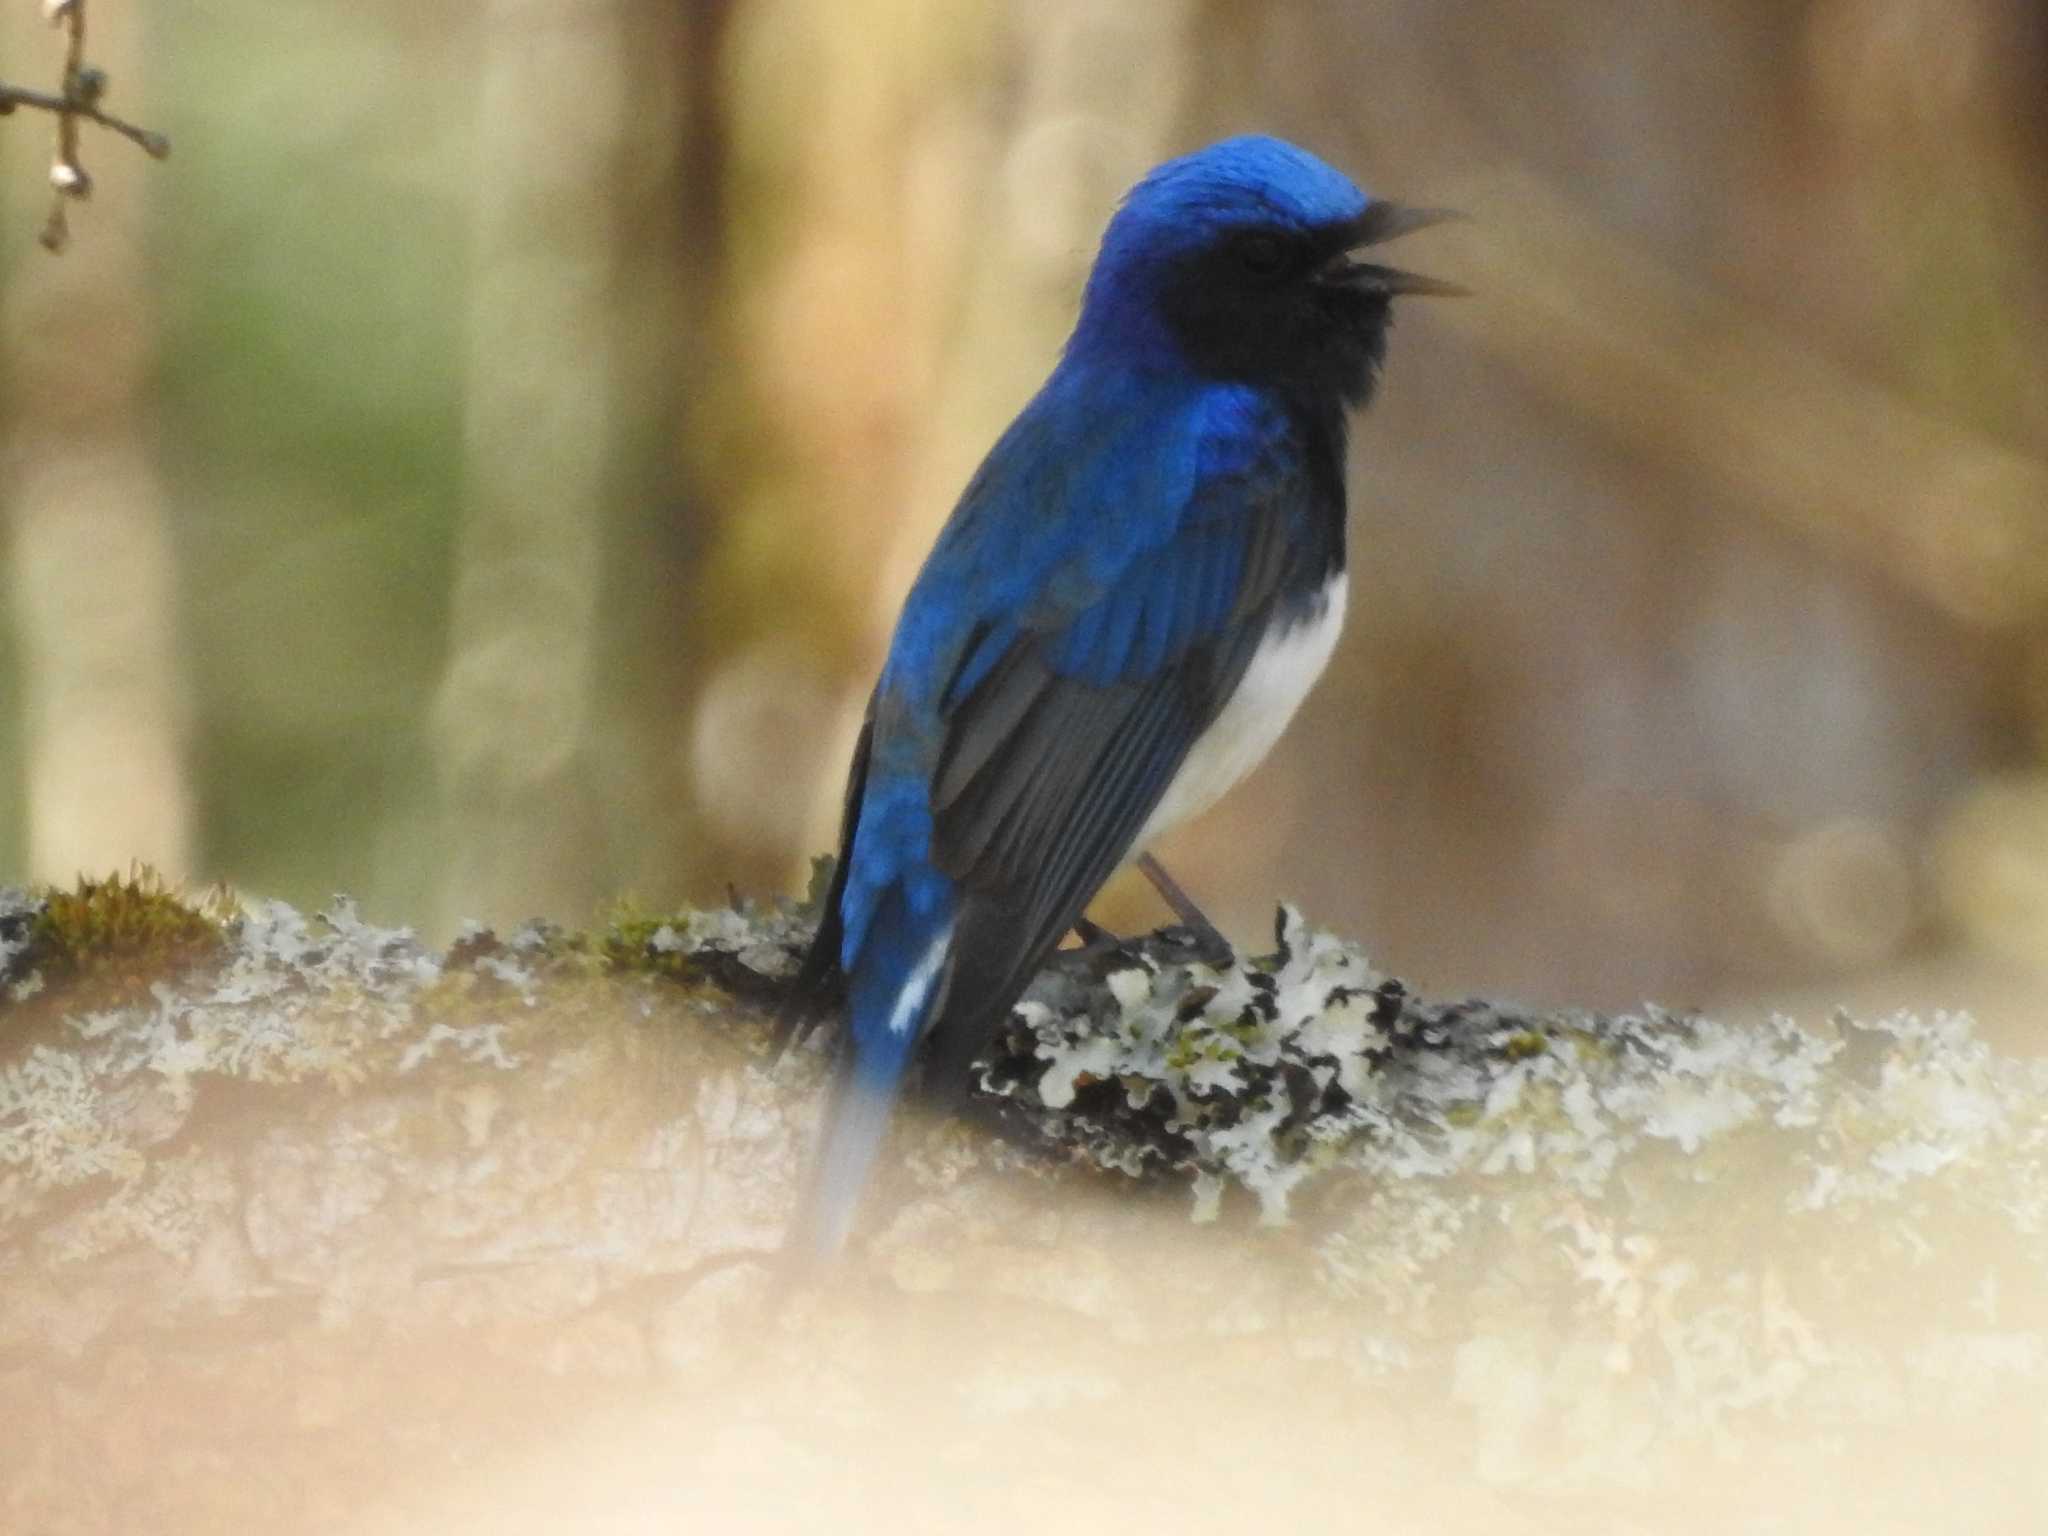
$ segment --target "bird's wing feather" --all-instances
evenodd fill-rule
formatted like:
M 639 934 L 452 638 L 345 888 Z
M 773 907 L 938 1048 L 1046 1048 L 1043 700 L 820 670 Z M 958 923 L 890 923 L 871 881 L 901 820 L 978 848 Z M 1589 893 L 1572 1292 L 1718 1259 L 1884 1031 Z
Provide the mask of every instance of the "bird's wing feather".
M 1290 593 L 1314 593 L 1341 558 L 1342 474 L 1318 473 L 1289 413 L 1238 390 L 1155 396 L 1124 382 L 1106 395 L 1049 386 L 1003 437 L 964 494 L 903 608 L 858 756 L 831 910 L 806 967 L 814 995 L 829 996 L 844 976 L 856 1049 L 896 1059 L 913 1042 L 894 1035 L 895 1001 L 871 993 L 946 931 L 946 968 L 918 1012 L 916 1036 L 937 1033 L 935 1081 L 956 1087 L 992 1024 L 1120 862 L 1196 741 L 1236 688 L 1276 609 Z
M 958 885 L 950 989 L 936 1019 L 937 1082 L 955 1085 L 981 1044 L 982 1035 L 1124 857 L 1193 745 L 1236 687 L 1290 578 L 1310 589 L 1324 573 L 1294 572 L 1307 488 L 1292 476 L 1266 475 L 1211 484 L 1171 537 L 1078 612 L 1040 612 L 1005 635 L 976 637 L 944 702 L 945 731 L 932 784 L 932 862 Z

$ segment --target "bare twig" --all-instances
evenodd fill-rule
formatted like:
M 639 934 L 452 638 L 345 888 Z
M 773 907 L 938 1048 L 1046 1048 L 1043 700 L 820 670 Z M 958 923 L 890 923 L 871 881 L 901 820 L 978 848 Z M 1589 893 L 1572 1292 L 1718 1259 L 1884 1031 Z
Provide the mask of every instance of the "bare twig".
M 44 0 L 44 14 L 53 26 L 63 27 L 67 38 L 61 91 L 53 94 L 0 82 L 0 117 L 24 106 L 52 113 L 57 117 L 57 142 L 49 176 L 56 195 L 40 241 L 49 250 L 60 251 L 68 237 L 67 209 L 69 201 L 89 197 L 93 184 L 79 157 L 79 121 L 90 121 L 123 135 L 156 159 L 166 158 L 171 150 L 167 136 L 125 121 L 102 110 L 99 104 L 109 85 L 105 72 L 85 61 L 86 21 L 84 0 Z
M 21 106 L 62 114 L 67 111 L 126 137 L 154 158 L 163 159 L 170 154 L 170 141 L 161 133 L 135 124 L 98 108 L 74 103 L 68 106 L 62 96 L 12 85 L 0 80 L 0 117 Z

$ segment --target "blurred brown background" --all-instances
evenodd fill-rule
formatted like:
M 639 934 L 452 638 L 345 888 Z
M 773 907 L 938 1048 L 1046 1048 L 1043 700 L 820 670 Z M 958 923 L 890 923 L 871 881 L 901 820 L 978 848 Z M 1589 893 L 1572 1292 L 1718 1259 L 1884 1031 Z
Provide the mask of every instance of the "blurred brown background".
M 444 936 L 459 917 L 583 919 L 620 891 L 653 903 L 800 886 L 806 855 L 830 844 L 846 750 L 899 594 L 971 466 L 1054 360 L 1099 229 L 1120 190 L 1159 157 L 1247 128 L 1295 137 L 1376 190 L 1475 216 L 1403 247 L 1403 263 L 1471 284 L 1476 299 L 1403 312 L 1380 402 L 1354 437 L 1353 618 L 1336 666 L 1271 765 L 1162 853 L 1230 930 L 1255 939 L 1284 895 L 1424 987 L 1587 1003 L 1776 1001 L 1971 1005 L 2018 1031 L 2034 1013 L 2048 941 L 2048 24 L 2032 0 L 1418 0 L 1123 4 L 1102 0 L 504 0 L 438 5 L 94 4 L 92 56 L 112 73 L 111 106 L 174 136 L 167 165 L 91 133 L 97 191 L 62 258 L 40 250 L 49 124 L 23 112 L 0 122 L 0 878 L 62 879 L 130 861 L 310 902 L 337 888 Z M 61 52 L 30 0 L 0 0 L 0 78 L 50 88 Z M 1160 918 L 1147 892 L 1115 886 L 1098 915 L 1128 925 Z

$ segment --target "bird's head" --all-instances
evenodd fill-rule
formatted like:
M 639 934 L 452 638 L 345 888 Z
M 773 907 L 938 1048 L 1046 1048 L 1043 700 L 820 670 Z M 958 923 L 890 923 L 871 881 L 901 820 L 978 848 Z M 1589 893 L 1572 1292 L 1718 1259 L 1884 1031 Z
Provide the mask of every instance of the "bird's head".
M 1131 190 L 1108 227 L 1088 284 L 1069 354 L 1173 360 L 1206 375 L 1361 403 L 1369 393 L 1384 349 L 1392 298 L 1402 294 L 1460 294 L 1457 286 L 1356 258 L 1358 251 L 1448 216 L 1370 198 L 1337 170 L 1291 144 L 1270 137 L 1248 136 L 1226 140 L 1157 167 Z

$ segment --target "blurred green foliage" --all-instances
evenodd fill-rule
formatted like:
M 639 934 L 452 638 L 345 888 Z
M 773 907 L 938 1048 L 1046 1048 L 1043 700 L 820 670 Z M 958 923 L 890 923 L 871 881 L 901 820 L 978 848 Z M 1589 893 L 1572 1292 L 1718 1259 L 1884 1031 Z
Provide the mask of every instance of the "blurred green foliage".
M 303 902 L 340 888 L 399 905 L 431 875 L 432 776 L 422 714 L 442 668 L 460 501 L 465 213 L 454 171 L 463 141 L 463 95 L 435 77 L 436 50 L 416 50 L 380 8 L 238 6 L 181 10 L 157 23 L 175 34 L 156 85 L 184 173 L 158 189 L 157 241 L 173 301 L 162 313 L 160 412 L 167 478 L 176 507 L 184 624 L 198 704 L 191 734 L 201 842 L 210 867 Z

